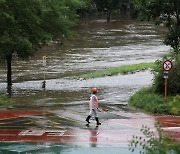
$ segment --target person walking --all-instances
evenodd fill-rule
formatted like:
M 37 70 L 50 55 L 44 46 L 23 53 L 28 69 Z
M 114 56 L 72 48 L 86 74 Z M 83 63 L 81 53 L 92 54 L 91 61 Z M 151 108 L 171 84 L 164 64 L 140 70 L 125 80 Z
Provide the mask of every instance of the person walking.
M 97 127 L 102 124 L 99 122 L 98 113 L 96 112 L 101 110 L 98 109 L 98 99 L 96 95 L 98 91 L 97 88 L 92 88 L 91 91 L 92 93 L 90 99 L 89 106 L 90 110 L 89 114 L 86 119 L 87 124 L 85 125 L 89 126 L 90 122 L 89 121 L 92 116 L 94 116 L 97 123 Z

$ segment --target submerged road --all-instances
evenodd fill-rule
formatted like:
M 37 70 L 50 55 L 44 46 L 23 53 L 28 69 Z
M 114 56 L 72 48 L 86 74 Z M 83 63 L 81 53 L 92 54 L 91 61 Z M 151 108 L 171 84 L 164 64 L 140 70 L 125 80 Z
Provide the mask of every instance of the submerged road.
M 160 116 L 155 117 L 141 113 L 128 113 L 123 111 L 119 112 L 104 112 L 99 115 L 102 125 L 96 128 L 95 120 L 92 118 L 90 127 L 86 127 L 84 119 L 86 115 L 79 114 L 74 111 L 69 111 L 65 113 L 59 110 L 51 112 L 36 112 L 8 110 L 9 111 L 0 111 L 0 153 L 61 153 L 74 154 L 78 153 L 83 154 L 85 149 L 87 154 L 91 154 L 95 151 L 104 154 L 108 153 L 114 154 L 118 153 L 127 154 L 131 153 L 128 149 L 128 145 L 132 139 L 133 134 L 134 135 L 143 137 L 143 135 L 140 131 L 143 125 L 147 126 L 156 133 L 154 126 L 155 121 L 161 121 L 163 125 L 163 129 L 167 132 L 171 133 L 176 139 L 180 141 L 180 117 L 164 116 L 166 117 Z M 139 153 L 139 149 L 137 147 L 135 153 Z

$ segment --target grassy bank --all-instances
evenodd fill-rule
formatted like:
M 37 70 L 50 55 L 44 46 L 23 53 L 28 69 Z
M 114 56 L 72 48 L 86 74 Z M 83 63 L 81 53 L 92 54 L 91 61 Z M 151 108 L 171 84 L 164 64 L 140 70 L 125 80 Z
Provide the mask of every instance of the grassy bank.
M 107 76 L 111 76 L 119 74 L 124 74 L 133 73 L 137 71 L 145 70 L 149 68 L 152 68 L 154 63 L 140 63 L 138 64 L 124 65 L 122 66 L 110 68 L 98 71 L 97 71 L 90 73 L 85 74 L 75 77 L 77 78 L 81 78 L 85 79 L 94 78 Z
M 12 103 L 11 99 L 7 97 L 0 94 L 0 106 L 7 106 L 12 104 Z
M 144 111 L 157 114 L 170 115 L 175 115 L 180 116 L 180 95 L 172 96 L 168 96 L 167 100 L 165 103 L 164 96 L 156 93 L 153 86 L 148 88 L 144 88 L 137 92 L 130 98 L 129 105 L 143 110 Z M 138 147 L 142 147 L 142 149 L 146 149 L 145 151 L 148 153 L 173 153 L 175 154 L 180 152 L 180 143 L 175 140 L 170 136 L 166 133 L 166 135 L 163 131 L 163 130 L 159 124 L 160 127 L 156 127 L 159 135 L 161 135 L 158 137 L 154 137 L 153 132 L 146 126 L 144 126 L 141 130 L 144 135 L 144 138 L 135 136 L 129 145 L 131 151 L 135 150 L 137 146 Z
M 180 115 L 180 97 L 179 95 L 175 96 L 168 96 L 167 101 L 168 102 L 165 102 L 164 97 L 165 96 L 155 93 L 153 87 L 148 87 L 150 88 L 144 88 L 139 91 L 136 93 L 130 98 L 129 105 L 143 110 L 147 112 L 155 113 L 158 114 L 175 115 Z

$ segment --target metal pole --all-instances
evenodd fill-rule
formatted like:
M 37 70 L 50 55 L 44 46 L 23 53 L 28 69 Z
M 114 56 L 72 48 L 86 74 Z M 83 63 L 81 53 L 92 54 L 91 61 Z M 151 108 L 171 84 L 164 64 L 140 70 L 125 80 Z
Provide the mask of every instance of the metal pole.
M 168 80 L 169 79 L 165 78 L 165 103 L 167 100 L 167 92 Z
M 43 56 L 43 64 L 44 68 L 43 72 L 44 80 L 42 83 L 42 88 L 45 88 L 46 86 L 45 72 L 46 62 L 47 57 L 45 56 Z

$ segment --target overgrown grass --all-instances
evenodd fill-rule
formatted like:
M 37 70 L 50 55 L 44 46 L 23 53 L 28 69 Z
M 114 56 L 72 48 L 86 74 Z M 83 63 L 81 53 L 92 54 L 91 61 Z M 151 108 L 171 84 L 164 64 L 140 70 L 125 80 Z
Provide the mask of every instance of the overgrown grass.
M 7 106 L 11 104 L 12 104 L 12 103 L 11 99 L 7 97 L 0 94 L 0 106 Z
M 124 66 L 115 67 L 111 68 L 98 71 L 97 71 L 90 73 L 85 74 L 75 77 L 77 78 L 81 78 L 85 79 L 94 78 L 107 76 L 111 76 L 119 74 L 125 74 L 132 73 L 138 71 L 145 70 L 149 68 L 152 68 L 154 63 L 139 63 L 139 64 L 123 65 Z
M 168 115 L 169 114 L 176 115 L 180 115 L 179 108 L 180 107 L 175 105 L 178 104 L 174 98 L 173 100 L 173 97 L 177 99 L 177 95 L 176 97 L 172 96 L 168 96 L 167 101 L 166 103 L 163 95 L 158 94 L 154 92 L 154 88 L 152 87 L 148 87 L 150 88 L 144 88 L 139 91 L 132 96 L 129 101 L 129 105 L 143 110 L 147 112 L 155 113 L 160 114 L 164 114 Z

